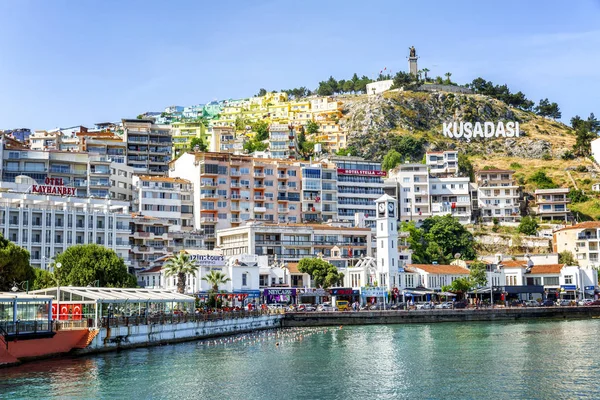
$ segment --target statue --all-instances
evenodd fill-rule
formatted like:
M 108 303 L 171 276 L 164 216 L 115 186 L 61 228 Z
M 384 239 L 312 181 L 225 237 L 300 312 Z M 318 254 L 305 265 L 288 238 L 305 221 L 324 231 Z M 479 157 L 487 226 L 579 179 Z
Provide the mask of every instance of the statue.
M 411 57 L 416 57 L 416 50 L 414 46 L 412 46 L 409 48 L 410 52 L 410 57 L 413 58 Z

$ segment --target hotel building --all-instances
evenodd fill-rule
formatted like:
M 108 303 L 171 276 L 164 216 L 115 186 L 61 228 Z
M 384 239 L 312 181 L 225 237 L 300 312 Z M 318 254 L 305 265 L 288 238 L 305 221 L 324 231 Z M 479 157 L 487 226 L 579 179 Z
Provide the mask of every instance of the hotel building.
M 405 222 L 413 221 L 419 224 L 426 218 L 432 216 L 430 200 L 430 179 L 427 165 L 423 164 L 401 164 L 394 170 L 390 171 L 390 178 L 385 180 L 386 193 L 394 197 L 398 200 L 398 208 L 399 220 Z M 441 191 L 439 195 L 441 199 Z
M 600 267 L 600 222 L 594 221 L 589 221 L 559 229 L 553 233 L 553 250 L 556 254 L 565 251 L 572 253 L 578 264 L 583 267 L 591 266 L 592 267 Z
M 568 222 L 571 217 L 568 207 L 570 200 L 567 196 L 569 191 L 569 188 L 556 188 L 554 189 L 537 189 L 535 192 L 535 204 L 536 202 L 535 212 L 536 216 L 542 221 L 551 221 L 555 220 Z
M 483 222 L 492 222 L 496 218 L 500 222 L 520 222 L 521 212 L 522 195 L 520 187 L 515 181 L 513 177 L 514 171 L 508 170 L 491 169 L 476 172 L 477 194 L 477 207 Z
M 48 270 L 55 256 L 71 246 L 81 244 L 98 244 L 113 250 L 122 258 L 127 260 L 129 251 L 130 215 L 128 211 L 129 203 L 112 200 L 26 193 L 21 191 L 31 185 L 2 183 L 3 188 L 13 190 L 9 192 L 0 192 L 0 234 L 30 252 L 30 262 L 32 266 Z
M 186 153 L 170 163 L 170 175 L 190 181 L 194 189 L 193 199 L 195 227 L 204 232 L 205 242 L 208 249 L 214 249 L 217 231 L 236 226 L 249 219 L 278 223 L 296 223 L 301 221 L 301 189 L 300 166 L 286 160 L 256 158 L 225 153 Z

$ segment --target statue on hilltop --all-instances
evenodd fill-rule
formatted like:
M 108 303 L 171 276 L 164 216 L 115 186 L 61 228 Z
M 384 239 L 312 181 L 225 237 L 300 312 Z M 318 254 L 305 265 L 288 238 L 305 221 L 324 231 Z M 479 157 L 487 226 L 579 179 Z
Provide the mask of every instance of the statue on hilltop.
M 412 58 L 412 57 L 416 57 L 416 50 L 414 46 L 412 46 L 409 48 L 410 54 L 409 56 Z

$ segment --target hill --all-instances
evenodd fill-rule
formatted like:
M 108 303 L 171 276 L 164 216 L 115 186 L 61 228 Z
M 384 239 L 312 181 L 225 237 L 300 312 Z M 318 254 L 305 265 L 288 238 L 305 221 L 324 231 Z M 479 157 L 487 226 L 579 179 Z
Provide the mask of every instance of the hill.
M 517 181 L 530 193 L 540 186 L 531 177 L 541 170 L 558 186 L 582 189 L 590 196 L 592 184 L 600 182 L 598 166 L 588 158 L 573 158 L 571 152 L 576 139 L 574 130 L 563 123 L 539 116 L 533 113 L 509 107 L 501 101 L 483 95 L 439 92 L 388 91 L 381 95 L 344 98 L 344 115 L 339 124 L 348 132 L 347 142 L 353 153 L 368 158 L 381 160 L 390 149 L 395 149 L 411 162 L 421 162 L 425 152 L 455 149 L 464 157 L 468 157 L 475 170 L 492 167 L 516 170 Z M 518 121 L 520 125 L 520 137 L 464 140 L 444 137 L 442 123 L 451 121 L 477 122 Z M 600 219 L 600 202 L 593 197 L 589 202 L 574 204 L 573 209 L 582 212 L 581 219 Z

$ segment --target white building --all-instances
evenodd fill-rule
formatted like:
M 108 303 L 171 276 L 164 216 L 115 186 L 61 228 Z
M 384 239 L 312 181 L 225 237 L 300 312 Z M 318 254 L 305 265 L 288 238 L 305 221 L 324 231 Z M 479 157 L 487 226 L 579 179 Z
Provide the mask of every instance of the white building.
M 466 224 L 471 223 L 471 205 L 469 177 L 432 177 L 429 179 L 431 206 L 431 211 L 433 216 L 438 215 L 445 215 L 449 214 L 458 219 L 461 223 Z
M 432 215 L 430 201 L 430 191 L 428 165 L 422 164 L 414 164 L 402 164 L 390 172 L 390 178 L 385 181 L 386 191 L 398 200 L 400 220 L 406 222 L 413 221 L 420 224 L 424 219 Z
M 535 192 L 535 200 L 536 204 L 535 211 L 536 216 L 540 218 L 541 221 L 562 221 L 567 222 L 570 218 L 570 212 L 568 208 L 568 204 L 570 200 L 567 196 L 569 189 L 567 188 L 555 188 L 553 189 L 537 189 Z
M 426 152 L 426 164 L 430 169 L 430 173 L 434 175 L 439 175 L 443 176 L 448 175 L 456 175 L 458 172 L 458 151 L 454 150 L 447 150 L 449 151 L 431 152 Z
M 597 138 L 591 141 L 591 154 L 594 159 L 597 163 L 600 162 L 600 138 Z
M 481 219 L 485 222 L 489 223 L 496 219 L 500 222 L 519 222 L 521 217 L 520 205 L 521 197 L 521 191 L 520 187 L 515 181 L 513 177 L 514 171 L 508 170 L 491 169 L 476 172 L 476 181 L 478 186 L 477 195 L 477 206 Z
M 309 222 L 324 222 L 337 220 L 337 204 L 338 200 L 337 193 L 337 171 L 334 164 L 326 163 L 300 163 L 302 180 L 302 220 Z
M 272 158 L 276 158 L 287 159 L 291 157 L 294 158 L 296 154 L 296 145 L 294 132 L 287 124 L 272 124 L 269 129 L 269 139 L 270 143 L 269 147 Z
M 393 84 L 393 80 L 384 80 L 382 81 L 378 81 L 370 83 L 366 85 L 366 93 L 369 95 L 374 95 L 385 92 L 391 88 Z
M 81 244 L 99 244 L 113 250 L 124 260 L 128 260 L 129 244 L 129 223 L 131 218 L 128 212 L 129 202 L 101 199 L 85 198 L 9 191 L 11 192 L 0 192 L 0 234 L 30 252 L 30 262 L 32 266 L 48 270 L 55 256 L 71 246 Z M 19 190 L 19 184 L 12 184 L 13 190 Z M 2 188 L 8 188 L 11 184 L 2 183 Z

